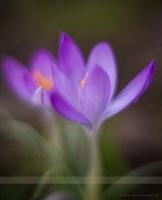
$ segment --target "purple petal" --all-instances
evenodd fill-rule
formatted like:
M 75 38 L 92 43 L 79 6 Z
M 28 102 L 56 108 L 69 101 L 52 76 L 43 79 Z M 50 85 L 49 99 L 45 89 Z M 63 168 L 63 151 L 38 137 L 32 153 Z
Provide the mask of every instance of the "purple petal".
M 137 100 L 142 93 L 144 92 L 151 82 L 154 71 L 154 61 L 153 61 L 145 68 L 129 83 L 115 98 L 111 103 L 106 111 L 104 115 L 104 119 L 108 118 L 117 113 L 123 109 L 131 103 Z
M 41 87 L 39 87 L 35 92 L 33 95 L 32 99 L 33 103 L 35 103 L 37 105 L 42 105 L 43 103 L 43 88 Z
M 35 92 L 33 95 L 32 99 L 33 103 L 34 103 L 39 106 L 45 105 L 47 107 L 51 107 L 50 95 L 50 91 L 43 88 L 44 87 L 39 87 Z
M 28 72 L 26 67 L 18 61 L 12 57 L 10 56 L 8 56 L 3 59 L 2 63 L 4 71 L 4 75 L 6 80 L 8 83 L 8 84 L 17 95 L 22 99 L 26 101 L 30 101 L 33 94 L 34 89 L 35 91 L 35 86 Z
M 80 84 L 80 82 L 82 79 L 84 75 L 85 71 L 84 61 L 83 56 L 79 48 L 66 34 L 62 33 L 60 38 L 59 55 L 59 68 L 63 73 L 69 77 L 69 79 L 78 84 Z
M 80 96 L 80 92 L 76 85 L 67 77 L 60 71 L 55 67 L 53 69 L 54 86 L 57 91 L 63 99 L 67 99 L 65 100 L 74 106 L 73 107 L 80 111 L 80 109 L 81 111 L 79 102 Z
M 46 49 L 39 49 L 41 50 L 37 50 L 33 55 L 30 61 L 29 65 L 32 73 L 39 71 L 43 76 L 44 77 L 48 78 L 52 78 L 52 68 L 53 64 L 56 64 L 56 61 L 54 57 L 50 51 Z
M 82 109 L 85 116 L 94 124 L 94 123 L 98 123 L 107 105 L 109 100 L 110 90 L 110 81 L 108 75 L 101 67 L 97 66 L 88 74 L 82 89 L 81 104 Z
M 83 124 L 85 124 L 89 126 L 92 126 L 91 122 L 79 112 L 68 102 L 67 101 L 67 100 L 62 98 L 57 92 L 53 92 L 51 96 L 51 102 L 53 106 L 58 113 L 65 118 L 69 120 Z
M 109 44 L 105 43 L 99 43 L 93 48 L 89 56 L 87 67 L 88 67 L 88 71 L 91 70 L 97 65 L 101 67 L 105 70 L 108 75 L 109 76 L 111 85 L 110 98 L 112 97 L 114 93 L 116 88 L 117 76 L 116 62 L 115 60 L 113 51 Z
M 27 70 L 24 72 L 24 80 L 29 91 L 30 91 L 33 95 L 36 89 L 36 86 L 31 76 Z

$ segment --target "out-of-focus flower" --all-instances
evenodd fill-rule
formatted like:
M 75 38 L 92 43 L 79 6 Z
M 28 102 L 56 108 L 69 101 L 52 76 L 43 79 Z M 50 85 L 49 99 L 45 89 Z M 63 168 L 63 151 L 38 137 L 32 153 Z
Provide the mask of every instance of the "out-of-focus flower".
M 140 95 L 144 92 L 151 82 L 154 70 L 154 60 L 149 64 L 126 86 L 117 96 L 113 98 L 114 93 L 116 88 L 117 78 L 117 74 L 116 63 L 114 57 L 113 52 L 109 44 L 105 42 L 102 42 L 96 45 L 91 51 L 87 62 L 84 61 L 83 56 L 79 48 L 66 34 L 62 33 L 60 38 L 59 49 L 59 59 L 58 64 L 59 68 L 54 67 L 53 71 L 54 83 L 55 87 L 51 95 L 51 101 L 53 106 L 58 113 L 62 116 L 69 120 L 81 123 L 90 126 L 94 129 L 98 128 L 98 127 L 103 120 L 112 116 L 120 111 L 130 104 L 138 99 Z
M 52 66 L 56 63 L 55 59 L 51 53 L 46 49 L 38 49 L 33 55 L 29 63 L 29 69 L 26 68 L 23 64 L 18 61 L 13 57 L 9 56 L 4 56 L 3 60 L 2 58 L 2 63 L 4 72 L 4 76 L 5 80 L 9 86 L 20 99 L 27 102 L 32 104 L 39 105 L 45 104 L 46 106 L 50 106 L 50 101 L 49 94 L 51 89 L 53 89 L 54 83 L 53 84 L 52 70 Z

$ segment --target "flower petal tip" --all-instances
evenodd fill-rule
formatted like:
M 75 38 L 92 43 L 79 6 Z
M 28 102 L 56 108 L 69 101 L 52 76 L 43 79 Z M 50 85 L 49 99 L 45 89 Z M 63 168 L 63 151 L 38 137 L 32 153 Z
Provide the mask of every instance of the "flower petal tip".
M 47 58 L 52 61 L 55 61 L 55 59 L 53 55 L 50 50 L 47 49 L 42 47 L 43 48 L 40 48 L 35 51 L 34 52 L 31 57 L 30 62 L 31 65 L 33 65 L 33 63 L 37 61 L 38 63 L 38 59 L 47 59 Z
M 48 49 L 44 47 L 39 47 L 41 48 L 36 49 L 34 53 L 32 54 L 39 54 L 37 55 L 42 54 L 46 54 L 48 52 L 52 53 L 50 51 L 49 49 L 48 51 Z
M 63 43 L 70 39 L 70 38 L 65 32 L 61 32 L 60 37 L 60 45 L 62 46 Z
M 3 78 L 6 79 L 6 72 L 7 74 L 9 69 L 10 63 L 12 63 L 12 57 L 7 55 L 3 55 L 1 58 L 1 62 L 2 68 Z
M 153 74 L 154 74 L 155 68 L 155 60 L 152 60 L 150 64 L 149 65 L 150 69 L 150 73 Z
M 5 67 L 9 65 L 9 63 L 10 63 L 15 60 L 12 56 L 8 55 L 3 55 L 1 58 L 2 67 L 3 65 Z
M 155 68 L 155 60 L 153 60 L 153 62 L 152 60 L 146 68 L 148 69 L 148 73 L 146 83 L 146 89 L 148 87 L 152 80 L 154 74 Z

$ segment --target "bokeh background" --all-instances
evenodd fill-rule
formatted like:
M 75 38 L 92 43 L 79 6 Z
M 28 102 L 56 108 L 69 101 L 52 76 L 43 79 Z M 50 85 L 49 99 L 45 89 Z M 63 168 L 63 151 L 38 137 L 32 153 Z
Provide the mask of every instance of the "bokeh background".
M 44 47 L 48 48 L 57 56 L 59 34 L 63 31 L 72 37 L 80 47 L 86 59 L 92 47 L 97 43 L 101 41 L 108 41 L 112 46 L 115 53 L 118 66 L 118 82 L 117 93 L 154 58 L 156 65 L 153 81 L 149 88 L 142 96 L 137 103 L 133 104 L 116 116 L 104 122 L 100 135 L 100 139 L 101 157 L 103 161 L 104 176 L 122 176 L 132 170 L 149 163 L 156 161 L 162 160 L 162 80 L 161 76 L 162 72 L 162 3 L 160 0 L 152 1 L 143 0 L 139 1 L 119 0 L 81 0 L 31 0 L 27 1 L 19 0 L 0 0 L 0 55 L 9 54 L 15 57 L 22 62 L 28 67 L 28 61 L 33 52 L 40 47 Z M 56 132 L 59 130 L 63 144 L 63 153 L 71 169 L 77 176 L 84 175 L 87 168 L 88 156 L 88 143 L 85 135 L 79 125 L 67 121 L 58 116 L 53 113 L 45 113 L 53 117 L 53 124 L 54 128 L 50 127 L 50 120 L 39 111 L 30 107 L 19 100 L 13 94 L 5 85 L 3 74 L 1 69 L 0 90 L 0 122 L 4 125 L 7 121 L 12 119 L 20 121 L 31 126 L 42 136 L 48 140 L 52 138 L 50 131 Z M 0 152 L 0 176 L 39 176 L 45 172 L 50 166 L 43 156 L 37 157 L 20 142 L 18 142 L 5 136 L 4 131 L 1 131 Z M 0 190 L 0 199 L 29 199 L 35 188 L 35 185 L 25 186 L 27 185 L 1 185 Z M 159 187 L 151 186 L 144 187 L 143 191 L 159 191 Z M 47 187 L 42 195 L 45 195 L 52 191 L 51 187 Z M 78 137 L 81 142 L 77 145 Z M 5 126 L 14 126 L 10 124 Z

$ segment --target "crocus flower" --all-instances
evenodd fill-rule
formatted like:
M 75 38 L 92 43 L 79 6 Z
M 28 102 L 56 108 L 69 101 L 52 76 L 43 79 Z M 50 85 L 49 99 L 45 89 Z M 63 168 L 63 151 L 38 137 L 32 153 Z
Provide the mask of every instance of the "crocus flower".
M 117 70 L 113 52 L 109 44 L 105 42 L 102 42 L 93 47 L 92 51 L 91 51 L 87 62 L 85 62 L 82 54 L 78 46 L 64 33 L 62 33 L 60 38 L 59 47 L 59 52 L 58 69 L 55 65 L 53 70 L 54 84 L 55 86 L 51 96 L 51 101 L 53 106 L 58 113 L 62 116 L 69 120 L 83 124 L 85 124 L 94 129 L 97 129 L 103 120 L 112 116 L 124 109 L 127 106 L 138 99 L 140 95 L 144 92 L 149 85 L 151 81 L 153 75 L 154 69 L 154 61 L 148 64 L 116 97 L 113 97 L 115 92 L 117 80 Z
M 22 64 L 13 57 L 11 56 L 4 56 L 2 63 L 4 71 L 4 76 L 5 80 L 9 86 L 18 97 L 22 100 L 31 104 L 40 105 L 45 104 L 50 107 L 50 102 L 49 93 L 52 88 L 53 88 L 54 82 L 53 84 L 52 70 L 52 66 L 55 62 L 56 63 L 55 59 L 51 53 L 46 49 L 38 49 L 33 55 L 29 63 L 29 69 Z

